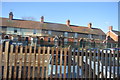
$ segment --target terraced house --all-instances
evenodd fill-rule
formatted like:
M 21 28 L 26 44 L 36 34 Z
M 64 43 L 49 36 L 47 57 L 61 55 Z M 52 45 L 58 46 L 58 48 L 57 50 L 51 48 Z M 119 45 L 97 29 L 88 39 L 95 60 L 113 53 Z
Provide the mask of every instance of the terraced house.
M 37 44 L 51 45 L 62 46 L 66 46 L 70 45 L 80 47 L 99 47 L 104 45 L 103 43 L 104 39 L 105 41 L 106 35 L 101 29 L 95 28 L 92 27 L 92 23 L 89 23 L 88 26 L 81 26 L 71 25 L 69 20 L 66 21 L 66 24 L 53 23 L 49 22 L 46 22 L 45 23 L 43 15 L 40 19 L 40 21 L 33 21 L 27 20 L 15 19 L 13 18 L 13 14 L 11 11 L 9 14 L 9 18 L 0 18 L 2 20 L 2 24 L 0 24 L 0 27 L 2 35 L 2 39 L 22 40 L 32 40 L 37 42 Z
M 106 35 L 107 35 L 106 38 L 106 43 L 108 48 L 119 47 L 120 47 L 120 31 L 113 30 L 113 26 L 111 26 L 110 25 L 109 30 Z

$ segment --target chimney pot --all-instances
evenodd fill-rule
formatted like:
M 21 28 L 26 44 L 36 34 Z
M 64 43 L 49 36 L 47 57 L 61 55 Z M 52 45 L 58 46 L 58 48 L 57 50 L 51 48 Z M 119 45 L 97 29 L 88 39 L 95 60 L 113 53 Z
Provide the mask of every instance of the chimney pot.
M 67 20 L 66 23 L 67 26 L 70 26 L 70 20 Z
M 44 23 L 44 16 L 41 16 L 41 22 Z
M 92 28 L 92 23 L 89 23 L 88 26 L 90 28 Z
M 113 30 L 113 26 L 109 26 L 109 30 Z
M 13 18 L 13 13 L 11 11 L 9 14 L 9 19 L 12 20 Z

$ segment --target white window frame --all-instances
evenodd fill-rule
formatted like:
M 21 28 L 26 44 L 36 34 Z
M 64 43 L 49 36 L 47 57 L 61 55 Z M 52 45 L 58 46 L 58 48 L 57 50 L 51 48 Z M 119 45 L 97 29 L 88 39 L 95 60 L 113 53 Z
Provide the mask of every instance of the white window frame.
M 64 32 L 64 36 L 67 37 L 68 37 L 68 32 Z
M 49 29 L 48 34 L 51 35 L 52 31 L 50 30 Z
M 37 32 L 37 30 L 35 28 L 33 31 L 33 34 L 36 34 Z
M 90 34 L 88 35 L 90 39 L 92 38 L 92 34 Z
M 64 43 L 67 44 L 68 40 L 69 39 L 64 39 Z
M 74 37 L 77 38 L 78 37 L 78 33 L 75 33 Z
M 76 39 L 75 38 L 74 42 L 76 46 L 78 41 Z
M 99 34 L 99 38 L 102 39 L 103 39 L 101 34 L 100 36 Z

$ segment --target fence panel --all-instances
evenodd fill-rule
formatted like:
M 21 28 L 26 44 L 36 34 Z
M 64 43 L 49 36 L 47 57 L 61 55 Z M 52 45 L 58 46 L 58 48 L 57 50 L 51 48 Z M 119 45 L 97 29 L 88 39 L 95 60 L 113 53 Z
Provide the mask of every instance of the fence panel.
M 69 47 L 70 48 L 64 47 L 66 48 L 58 47 L 37 47 L 36 44 L 33 46 L 24 46 L 26 47 L 21 46 L 17 46 L 9 45 L 9 42 L 6 42 L 4 46 L 2 45 L 0 45 L 0 79 L 8 79 L 16 78 L 21 79 L 21 78 L 30 80 L 31 78 L 33 79 L 38 78 L 36 79 L 45 78 L 49 78 L 50 76 L 51 80 L 53 78 L 78 78 L 76 79 L 83 78 L 91 78 L 89 79 L 103 78 L 108 79 L 106 78 L 111 78 L 115 79 L 116 78 L 119 80 L 120 74 L 120 60 L 119 62 L 120 55 L 118 50 L 113 53 L 109 50 L 110 51 L 105 50 L 99 51 L 101 50 L 96 51 L 92 51 L 88 49 L 81 49 L 77 48 L 77 50 Z M 4 49 L 6 50 L 3 50 Z

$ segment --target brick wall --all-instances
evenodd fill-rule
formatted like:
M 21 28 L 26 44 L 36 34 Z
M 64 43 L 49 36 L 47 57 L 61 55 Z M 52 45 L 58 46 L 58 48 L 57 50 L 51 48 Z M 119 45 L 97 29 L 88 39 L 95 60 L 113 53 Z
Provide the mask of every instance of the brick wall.
M 112 32 L 109 31 L 107 34 L 107 36 L 110 36 L 114 41 L 118 41 L 118 36 L 117 36 Z

